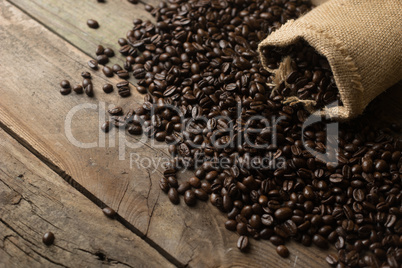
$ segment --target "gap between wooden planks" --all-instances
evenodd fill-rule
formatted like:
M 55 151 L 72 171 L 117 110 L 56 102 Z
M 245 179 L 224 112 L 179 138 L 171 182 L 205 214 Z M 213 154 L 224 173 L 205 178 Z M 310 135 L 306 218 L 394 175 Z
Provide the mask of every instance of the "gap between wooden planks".
M 0 267 L 92 267 L 107 264 L 114 267 L 175 267 L 144 241 L 116 221 L 106 217 L 99 208 L 65 182 L 54 172 L 2 130 L 0 130 L 0 191 Z M 51 246 L 45 246 L 42 242 L 42 236 L 46 231 L 51 231 L 56 235 L 55 243 Z
M 38 125 L 32 128 L 32 123 L 17 120 L 18 109 L 2 110 L 4 124 L 29 147 L 36 152 L 59 172 L 65 172 L 72 177 L 71 183 L 80 183 L 87 196 L 91 195 L 93 200 L 105 203 L 117 209 L 129 226 L 141 235 L 147 235 L 150 243 L 171 255 L 178 263 L 193 266 L 225 266 L 234 264 L 245 265 L 280 265 L 291 266 L 295 264 L 307 267 L 314 263 L 318 266 L 322 265 L 325 254 L 313 248 L 313 254 L 298 245 L 290 248 L 293 254 L 289 260 L 280 259 L 274 251 L 274 247 L 265 242 L 251 241 L 254 245 L 249 255 L 242 254 L 234 247 L 237 236 L 223 229 L 224 216 L 209 204 L 199 206 L 195 209 L 172 206 L 164 195 L 159 197 L 158 180 L 160 169 L 153 174 L 153 170 L 129 169 L 129 161 L 117 162 L 117 148 L 103 148 L 81 149 L 72 147 L 64 135 L 63 125 L 65 117 L 70 108 L 89 100 L 84 97 L 68 96 L 63 98 L 58 92 L 58 82 L 65 77 L 73 81 L 79 81 L 79 74 L 84 68 L 85 62 L 89 59 L 47 32 L 49 42 L 40 42 L 32 47 L 39 58 L 34 57 L 34 61 L 46 65 L 46 61 L 38 59 L 47 57 L 52 64 L 39 70 L 47 74 L 45 81 L 35 81 L 34 88 L 44 90 L 30 100 L 22 100 L 23 106 L 44 105 L 56 113 L 51 115 L 46 114 L 46 108 L 36 106 L 33 113 L 38 121 Z M 116 41 L 119 36 L 124 36 L 133 18 L 150 16 L 136 6 L 120 1 L 101 5 L 93 1 L 82 1 L 78 7 L 68 3 L 57 1 L 40 1 L 12 0 L 31 15 L 87 54 L 92 55 L 96 45 L 100 43 L 117 49 Z M 88 142 L 99 134 L 96 111 L 90 110 L 79 114 L 81 121 L 74 120 L 73 132 L 82 140 Z M 142 96 L 137 95 L 127 100 L 121 100 L 116 95 L 108 96 L 100 94 L 98 89 L 97 98 L 89 102 L 96 105 L 98 101 L 120 104 L 127 108 L 134 103 L 139 104 Z M 147 147 L 135 151 L 143 157 L 150 159 L 156 156 L 165 156 L 164 150 Z M 101 29 L 95 31 L 87 28 L 85 23 L 86 18 L 100 16 Z M 24 78 L 25 82 L 15 81 L 16 77 L 7 80 L 15 82 L 14 88 L 28 86 L 31 79 L 35 80 L 33 75 Z M 34 91 L 30 88 L 22 90 L 23 97 L 15 98 L 10 92 L 9 97 L 14 99 L 14 104 Z M 111 16 L 116 11 L 119 11 L 119 17 Z M 24 61 L 18 61 L 19 66 L 24 66 Z M 45 49 L 39 48 L 40 44 L 45 45 Z M 121 29 L 121 33 L 116 33 L 116 29 Z M 107 80 L 97 76 L 102 82 Z M 102 84 L 98 80 L 97 89 Z M 4 105 L 12 102 L 0 102 Z M 315 258 L 314 254 L 319 254 L 319 258 Z M 49 105 L 49 101 L 56 102 Z M 217 242 L 216 248 L 212 247 Z

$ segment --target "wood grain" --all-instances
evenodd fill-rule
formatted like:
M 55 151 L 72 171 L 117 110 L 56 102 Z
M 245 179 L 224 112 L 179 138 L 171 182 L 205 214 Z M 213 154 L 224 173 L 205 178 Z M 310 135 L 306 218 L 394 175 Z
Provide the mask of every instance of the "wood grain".
M 0 267 L 100 267 L 104 265 L 115 267 L 174 267 L 166 259 L 144 241 L 118 222 L 104 216 L 102 210 L 69 185 L 59 176 L 2 130 L 0 130 L 0 191 Z M 54 232 L 56 238 L 54 245 L 47 247 L 42 242 L 42 235 L 48 231 Z

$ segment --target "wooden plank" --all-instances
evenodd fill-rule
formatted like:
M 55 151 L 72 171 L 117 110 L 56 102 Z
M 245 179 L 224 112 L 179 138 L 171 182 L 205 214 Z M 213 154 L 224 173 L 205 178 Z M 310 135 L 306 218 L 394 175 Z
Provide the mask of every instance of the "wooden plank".
M 97 105 L 101 102 L 118 104 L 126 108 L 134 105 L 140 98 L 137 94 L 128 99 L 120 99 L 116 94 L 104 95 L 99 92 L 100 85 L 107 80 L 94 73 L 95 98 L 73 95 L 65 97 L 60 96 L 58 82 L 65 77 L 75 84 L 79 79 L 79 74 L 88 68 L 82 64 L 90 58 L 64 42 L 11 5 L 1 0 L 0 41 L 3 56 L 0 65 L 0 121 L 5 128 L 50 166 L 72 182 L 85 188 L 94 200 L 101 201 L 118 211 L 119 215 L 125 219 L 134 231 L 142 234 L 161 251 L 166 251 L 177 264 L 204 267 L 212 267 L 238 265 L 251 267 L 260 266 L 292 266 L 296 263 L 300 267 L 321 267 L 324 262 L 325 252 L 296 245 L 291 246 L 291 256 L 287 259 L 280 258 L 271 244 L 265 241 L 252 241 L 251 251 L 245 255 L 236 248 L 237 235 L 226 230 L 223 225 L 225 217 L 210 204 L 200 204 L 191 209 L 183 205 L 175 206 L 170 203 L 165 195 L 161 195 L 158 183 L 160 175 L 160 166 L 155 173 L 152 167 L 139 169 L 135 163 L 130 169 L 129 152 L 135 152 L 144 159 L 157 159 L 165 154 L 165 150 L 145 146 L 125 153 L 125 160 L 118 160 L 119 149 L 112 146 L 86 149 L 77 147 L 69 141 L 65 133 L 65 121 L 71 109 L 82 103 Z M 96 142 L 100 137 L 98 121 L 99 114 L 97 110 L 87 109 L 76 114 L 72 123 L 74 136 L 82 142 Z M 127 141 L 135 142 L 130 136 Z
M 116 267 L 174 267 L 153 248 L 118 222 L 104 216 L 102 210 L 68 184 L 59 176 L 21 145 L 2 130 L 0 130 L 0 191 L 0 267 L 99 267 L 105 265 Z M 56 237 L 54 245 L 48 247 L 42 243 L 42 235 L 48 231 L 52 231 Z
M 118 38 L 122 37 L 126 37 L 126 33 L 132 25 L 133 19 L 139 18 L 143 20 L 153 20 L 153 18 L 149 13 L 145 11 L 143 3 L 134 5 L 125 0 L 110 0 L 100 3 L 95 0 L 84 0 L 76 4 L 68 1 L 40 0 L 29 1 L 21 0 L 12 0 L 11 2 L 34 18 L 39 21 L 52 31 L 64 38 L 84 52 L 88 55 L 95 56 L 95 48 L 100 44 L 114 49 L 117 54 L 120 47 L 117 43 Z M 87 19 L 94 19 L 98 21 L 100 26 L 98 29 L 90 29 L 86 23 Z M 157 0 L 147 0 L 146 2 L 155 6 L 161 1 Z M 111 63 L 125 64 L 116 58 L 111 58 Z

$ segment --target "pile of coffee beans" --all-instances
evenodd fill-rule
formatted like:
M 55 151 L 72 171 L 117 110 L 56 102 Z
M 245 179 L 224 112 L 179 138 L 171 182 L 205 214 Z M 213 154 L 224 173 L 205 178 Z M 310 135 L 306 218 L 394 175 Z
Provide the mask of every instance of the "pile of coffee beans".
M 138 81 L 137 91 L 145 95 L 143 105 L 124 114 L 120 108 L 109 112 L 113 117 L 101 127 L 106 133 L 112 125 L 133 135 L 143 134 L 160 141 L 166 141 L 173 158 L 160 181 L 160 186 L 173 204 L 180 204 L 180 194 L 187 205 L 193 206 L 198 202 L 207 200 L 227 215 L 226 228 L 240 235 L 237 245 L 240 250 L 247 251 L 250 237 L 270 240 L 280 256 L 285 258 L 290 254 L 285 245 L 290 238 L 307 246 L 313 245 L 325 249 L 333 243 L 339 255 L 329 255 L 326 260 L 331 265 L 339 267 L 398 267 L 402 261 L 402 140 L 395 137 L 395 132 L 401 132 L 397 124 L 380 130 L 371 125 L 369 114 L 354 122 L 340 124 L 337 133 L 330 132 L 334 122 L 324 120 L 303 128 L 310 115 L 301 105 L 289 106 L 282 102 L 293 94 L 301 99 L 315 100 L 318 108 L 340 99 L 328 61 L 302 42 L 283 51 L 273 49 L 265 51 L 270 68 L 276 68 L 285 54 L 291 56 L 293 70 L 277 90 L 273 90 L 271 74 L 262 67 L 256 51 L 259 42 L 289 19 L 296 18 L 313 8 L 308 1 L 300 0 L 189 0 L 172 0 L 154 7 L 148 5 L 144 6 L 156 19 L 156 23 L 134 19 L 134 26 L 125 37 L 118 40 L 121 47 L 119 51 L 125 58 L 124 66 L 103 67 L 103 73 L 108 77 L 116 74 L 125 80 L 131 72 Z M 196 169 L 194 176 L 185 181 L 179 181 L 175 173 L 182 168 Z M 122 98 L 129 95 L 129 83 L 124 81 L 116 85 Z M 89 61 L 89 66 L 94 69 L 108 62 L 102 57 L 101 61 Z M 316 156 L 313 152 L 328 153 L 329 161 Z M 105 91 L 110 93 L 114 87 L 109 85 Z
M 287 75 L 286 80 L 282 82 L 276 90 L 280 91 L 280 95 L 284 97 L 297 96 L 299 99 L 304 100 L 308 99 L 316 102 L 315 108 L 321 108 L 334 102 L 338 101 L 337 105 L 342 105 L 338 89 L 335 82 L 330 66 L 326 58 L 319 54 L 310 46 L 306 42 L 302 41 L 284 49 L 276 47 L 264 49 L 263 54 L 265 55 L 268 66 L 271 69 L 278 69 L 278 65 L 285 56 L 289 56 L 291 60 L 290 64 L 293 71 Z

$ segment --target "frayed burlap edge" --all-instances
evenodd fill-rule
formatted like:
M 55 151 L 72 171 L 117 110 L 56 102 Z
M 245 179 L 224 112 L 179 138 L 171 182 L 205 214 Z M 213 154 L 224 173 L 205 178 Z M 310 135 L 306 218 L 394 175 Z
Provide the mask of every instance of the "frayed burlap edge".
M 323 109 L 320 113 L 332 119 L 345 120 L 353 118 L 361 114 L 367 104 L 357 103 L 351 103 L 351 100 L 361 99 L 361 95 L 363 92 L 363 87 L 361 81 L 361 77 L 358 72 L 356 65 L 344 46 L 334 38 L 327 33 L 317 29 L 310 25 L 300 25 L 294 20 L 290 20 L 279 29 L 274 32 L 259 44 L 258 50 L 262 64 L 269 72 L 274 73 L 274 83 L 277 87 L 283 82 L 286 77 L 292 70 L 281 64 L 279 69 L 274 70 L 267 67 L 266 59 L 262 53 L 262 50 L 267 47 L 286 47 L 303 40 L 310 44 L 317 52 L 326 57 L 334 74 L 334 78 L 339 90 L 343 106 L 337 106 Z M 314 111 L 314 102 L 306 100 L 301 100 L 294 96 L 284 102 L 293 105 L 301 102 L 310 112 Z M 285 40 L 277 37 L 284 31 L 295 33 L 292 37 Z M 346 74 L 349 77 L 353 77 L 346 82 L 339 78 Z

